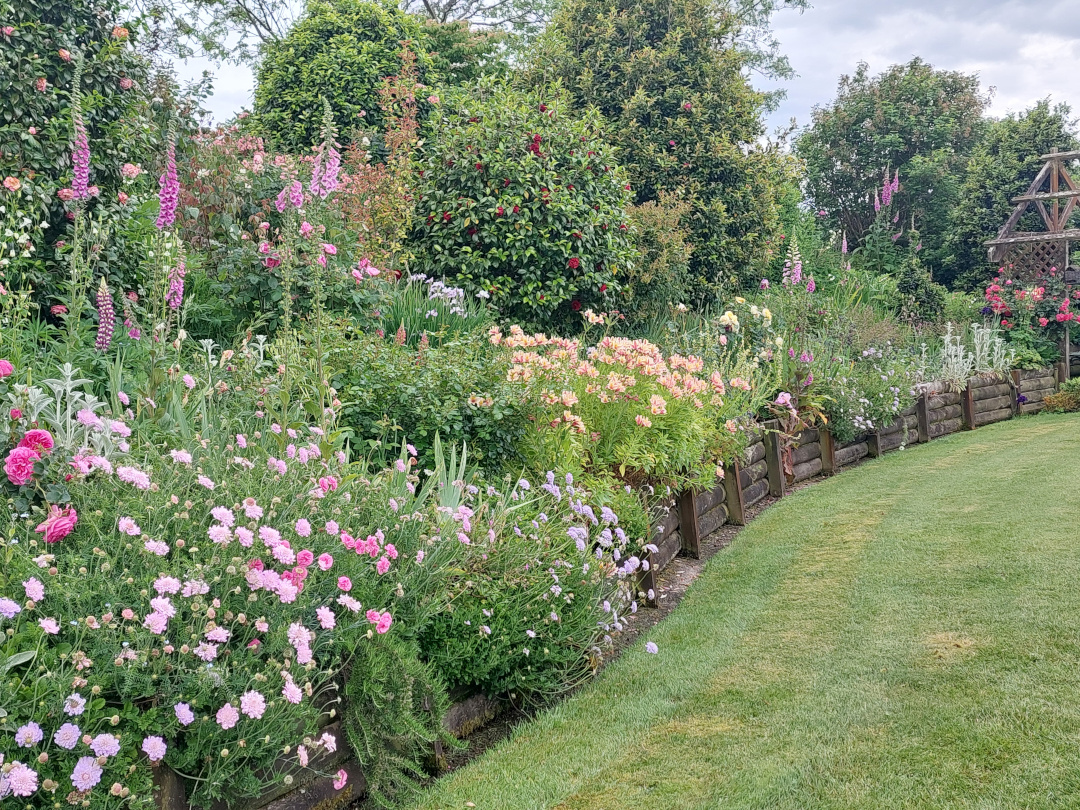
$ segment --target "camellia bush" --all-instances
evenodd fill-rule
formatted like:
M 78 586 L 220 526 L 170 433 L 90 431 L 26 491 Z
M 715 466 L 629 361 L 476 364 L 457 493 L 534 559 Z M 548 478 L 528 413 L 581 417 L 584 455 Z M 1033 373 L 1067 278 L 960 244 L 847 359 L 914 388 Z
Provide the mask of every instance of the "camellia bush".
M 604 300 L 605 293 L 616 289 L 634 255 L 625 214 L 631 186 L 617 164 L 594 115 L 573 116 L 566 95 L 556 89 L 521 92 L 497 80 L 483 80 L 472 88 L 448 92 L 431 117 L 420 162 L 415 222 L 411 242 L 418 270 L 432 277 L 444 278 L 490 299 L 504 315 L 531 323 L 570 318 L 574 312 Z

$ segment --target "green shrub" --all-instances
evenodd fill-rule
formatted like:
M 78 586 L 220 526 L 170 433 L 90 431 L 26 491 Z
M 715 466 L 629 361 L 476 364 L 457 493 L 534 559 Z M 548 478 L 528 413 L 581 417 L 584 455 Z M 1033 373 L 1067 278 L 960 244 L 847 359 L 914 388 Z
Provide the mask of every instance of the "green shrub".
M 355 129 L 376 130 L 383 126 L 378 92 L 382 79 L 400 72 L 402 41 L 421 41 L 420 19 L 401 11 L 393 0 L 317 0 L 308 5 L 304 16 L 281 41 L 269 48 L 259 67 L 254 103 L 255 128 L 283 150 L 305 153 L 318 139 L 323 115 L 322 97 L 330 100 L 337 130 L 346 142 Z M 418 64 L 421 81 L 430 81 L 431 59 L 420 49 Z
M 686 221 L 692 213 L 692 204 L 664 192 L 659 201 L 649 201 L 628 208 L 627 213 L 632 230 L 637 256 L 619 292 L 618 307 L 631 324 L 664 315 L 670 306 L 684 303 L 690 297 L 691 289 L 688 271 L 692 247 Z
M 1049 412 L 1073 412 L 1080 411 L 1080 378 L 1074 378 L 1062 382 L 1058 391 L 1043 398 L 1045 409 Z
M 353 430 L 357 442 L 363 446 L 383 438 L 391 428 L 417 446 L 423 468 L 431 468 L 435 438 L 438 433 L 447 445 L 467 444 L 470 458 L 487 469 L 498 469 L 508 463 L 518 464 L 519 441 L 526 429 L 530 405 L 521 398 L 517 389 L 506 381 L 508 355 L 491 345 L 483 332 L 471 332 L 441 343 L 442 337 L 436 334 L 429 347 L 421 350 L 397 344 L 389 332 L 384 338 L 341 323 L 334 325 L 324 345 L 328 346 L 326 362 L 332 381 L 343 404 L 343 424 Z
M 686 223 L 693 233 L 694 253 L 689 260 L 698 298 L 714 301 L 719 284 L 756 283 L 769 238 L 777 224 L 774 160 L 770 153 L 753 148 L 765 130 L 761 118 L 766 96 L 753 89 L 744 73 L 745 57 L 733 44 L 739 24 L 736 16 L 710 0 L 566 0 L 551 24 L 550 45 L 534 71 L 545 79 L 559 78 L 569 90 L 578 109 L 597 109 L 632 181 L 637 203 L 660 199 L 660 192 L 684 192 L 694 208 Z
M 40 263 L 23 265 L 25 274 L 6 281 L 7 286 L 56 290 L 46 261 L 52 258 L 52 245 L 67 228 L 64 205 L 56 193 L 71 183 L 71 144 L 73 137 L 70 102 L 79 55 L 83 56 L 82 109 L 91 148 L 90 184 L 101 190 L 90 206 L 115 205 L 116 195 L 122 184 L 121 168 L 125 162 L 140 163 L 152 152 L 157 131 L 143 127 L 150 89 L 146 61 L 135 52 L 130 32 L 120 25 L 121 5 L 113 0 L 30 0 L 18 2 L 0 1 L 0 27 L 11 27 L 11 34 L 0 33 L 0 174 L 0 182 L 9 177 L 20 182 L 22 199 L 15 202 L 36 222 L 44 219 L 52 226 L 37 241 Z M 0 204 L 13 201 L 14 193 L 0 189 Z
M 624 211 L 629 198 L 628 185 L 600 131 L 595 115 L 572 116 L 566 95 L 557 89 L 518 92 L 502 82 L 485 78 L 473 88 L 449 91 L 429 123 L 419 173 L 416 217 L 411 242 L 418 271 L 488 295 L 505 316 L 535 323 L 567 322 L 578 309 L 603 301 L 603 292 L 617 287 L 634 257 Z
M 605 632 L 617 628 L 624 605 L 635 611 L 630 585 L 620 588 L 618 581 L 636 571 L 649 526 L 633 496 L 606 508 L 568 474 L 548 473 L 545 480 L 514 482 L 503 495 L 490 490 L 468 500 L 467 520 L 490 527 L 488 543 L 468 544 L 460 567 L 450 572 L 448 602 L 421 634 L 421 649 L 454 692 L 509 696 L 518 701 L 535 701 L 553 697 L 578 684 L 598 666 L 606 646 Z M 619 567 L 603 562 L 603 551 L 611 553 Z M 603 481 L 601 491 L 614 485 Z M 636 526 L 637 535 L 623 526 Z

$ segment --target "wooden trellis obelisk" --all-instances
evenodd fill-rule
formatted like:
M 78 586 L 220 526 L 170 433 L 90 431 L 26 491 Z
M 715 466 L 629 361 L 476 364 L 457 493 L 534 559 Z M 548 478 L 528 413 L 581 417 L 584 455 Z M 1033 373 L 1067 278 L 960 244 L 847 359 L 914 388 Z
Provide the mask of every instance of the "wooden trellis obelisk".
M 1080 200 L 1080 188 L 1065 168 L 1065 162 L 1080 158 L 1080 151 L 1060 152 L 1055 147 L 1050 154 L 1041 156 L 1046 162 L 1025 194 L 1013 199 L 1016 207 L 995 238 L 986 242 L 991 263 L 1011 266 L 1010 275 L 1023 279 L 1032 280 L 1054 269 L 1063 274 L 1066 285 L 1080 284 L 1080 268 L 1070 266 L 1070 242 L 1080 242 L 1080 228 L 1067 228 Z M 1070 379 L 1074 365 L 1080 358 L 1080 348 L 1074 347 L 1067 322 L 1061 343 L 1062 361 L 1059 371 L 1059 379 Z M 1033 203 L 1046 227 L 1046 231 L 1019 232 L 1015 230 L 1021 219 Z
M 995 238 L 986 242 L 991 262 L 1000 265 L 1011 264 L 1018 276 L 1030 278 L 1039 272 L 1047 272 L 1053 267 L 1064 273 L 1069 263 L 1069 242 L 1080 241 L 1080 228 L 1067 228 L 1068 222 L 1080 202 L 1080 188 L 1065 168 L 1065 162 L 1080 158 L 1080 151 L 1059 152 L 1055 149 L 1049 154 L 1041 156 L 1046 162 L 1025 194 L 1012 199 L 1016 207 Z M 1046 231 L 1020 232 L 1015 230 L 1023 216 L 1033 204 L 1046 227 Z

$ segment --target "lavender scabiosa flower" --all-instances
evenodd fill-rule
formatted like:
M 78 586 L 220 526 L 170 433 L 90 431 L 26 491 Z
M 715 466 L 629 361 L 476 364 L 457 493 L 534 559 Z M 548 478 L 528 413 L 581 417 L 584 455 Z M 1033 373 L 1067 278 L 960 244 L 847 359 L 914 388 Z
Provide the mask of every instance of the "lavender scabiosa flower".
M 186 266 L 183 256 L 179 256 L 176 266 L 170 269 L 168 276 L 168 290 L 166 300 L 170 309 L 175 310 L 179 309 L 183 300 L 184 290 L 184 280 L 186 273 Z
M 179 184 L 175 153 L 175 138 L 170 134 L 166 155 L 166 170 L 159 180 L 159 199 L 160 205 L 158 218 L 156 223 L 157 229 L 164 230 L 172 226 L 175 220 L 179 197 Z
M 96 300 L 99 318 L 95 347 L 98 351 L 103 352 L 107 350 L 111 342 L 115 326 L 115 312 L 112 297 L 104 278 L 102 276 L 97 293 Z

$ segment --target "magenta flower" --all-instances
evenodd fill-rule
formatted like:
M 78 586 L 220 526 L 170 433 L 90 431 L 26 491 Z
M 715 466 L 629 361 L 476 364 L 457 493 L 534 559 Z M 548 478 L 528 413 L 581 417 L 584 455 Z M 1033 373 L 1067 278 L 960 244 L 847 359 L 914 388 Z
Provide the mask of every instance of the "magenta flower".
M 170 309 L 174 310 L 178 310 L 182 304 L 184 292 L 184 281 L 186 274 L 186 265 L 183 257 L 181 256 L 174 267 L 170 268 L 168 276 L 168 290 L 166 300 Z
M 36 527 L 35 531 L 43 534 L 45 543 L 56 543 L 63 539 L 71 533 L 77 524 L 78 516 L 74 507 L 68 506 L 62 510 L 55 504 L 50 506 L 46 520 Z

